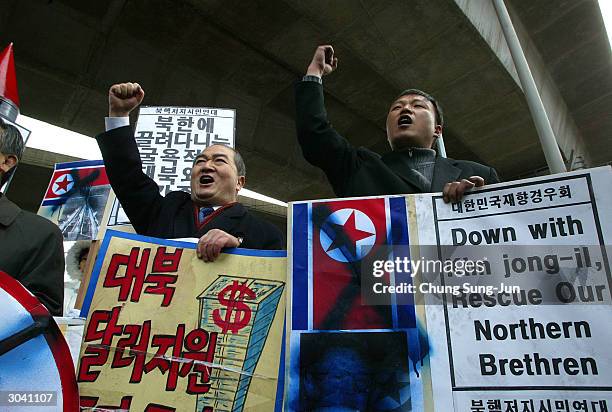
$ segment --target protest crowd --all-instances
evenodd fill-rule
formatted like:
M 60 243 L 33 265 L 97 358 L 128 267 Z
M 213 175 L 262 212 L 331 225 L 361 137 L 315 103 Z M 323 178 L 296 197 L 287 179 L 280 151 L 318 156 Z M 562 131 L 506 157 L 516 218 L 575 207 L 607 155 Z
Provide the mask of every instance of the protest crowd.
M 610 185 L 610 167 L 503 182 L 496 169 L 480 161 L 447 157 L 442 136 L 453 126 L 444 101 L 409 81 L 393 92 L 384 120 L 387 148 L 383 152 L 357 144 L 354 135 L 334 126 L 337 100 L 325 85 L 342 83 L 342 42 L 312 46 L 314 54 L 303 57 L 303 70 L 293 81 L 295 132 L 285 138 L 297 142 L 304 160 L 324 175 L 334 198 L 321 200 L 297 199 L 287 206 L 287 230 L 241 201 L 242 190 L 261 174 L 258 162 L 247 163 L 234 136 L 239 111 L 213 108 L 214 102 L 201 101 L 201 107 L 154 106 L 155 86 L 128 77 L 108 86 L 96 141 L 102 159 L 57 164 L 37 215 L 11 201 L 27 148 L 28 131 L 19 125 L 19 103 L 12 44 L 0 54 L 0 257 L 0 306 L 8 317 L 0 325 L 0 409 L 20 400 L 53 410 L 256 411 L 606 411 L 612 406 L 612 357 L 598 346 L 612 336 L 609 326 L 612 305 L 606 245 L 611 232 L 605 184 Z M 28 376 L 37 367 L 44 379 L 34 385 Z M 110 225 L 122 216 L 124 228 Z

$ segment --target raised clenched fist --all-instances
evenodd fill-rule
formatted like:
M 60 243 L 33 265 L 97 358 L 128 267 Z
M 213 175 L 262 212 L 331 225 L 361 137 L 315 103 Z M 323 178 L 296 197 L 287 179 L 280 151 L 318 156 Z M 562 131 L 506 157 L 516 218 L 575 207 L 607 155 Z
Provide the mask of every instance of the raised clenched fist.
M 141 86 L 137 83 L 131 83 L 122 83 L 111 86 L 109 90 L 109 117 L 127 117 L 131 111 L 137 107 L 143 101 L 145 93 Z
M 337 68 L 338 60 L 334 55 L 334 48 L 330 45 L 322 45 L 317 47 L 317 48 L 310 64 L 308 67 L 306 74 L 321 77 L 330 73 Z

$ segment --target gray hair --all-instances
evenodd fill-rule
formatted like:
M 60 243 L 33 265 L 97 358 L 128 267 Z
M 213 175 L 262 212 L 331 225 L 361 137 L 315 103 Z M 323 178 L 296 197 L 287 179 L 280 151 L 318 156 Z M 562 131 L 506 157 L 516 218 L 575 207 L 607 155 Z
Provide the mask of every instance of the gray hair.
M 246 178 L 246 166 L 242 156 L 241 155 L 237 150 L 227 145 L 223 144 L 217 144 L 226 147 L 234 152 L 234 162 L 237 169 L 237 175 L 240 176 L 245 176 Z M 199 154 L 194 160 L 193 164 L 196 164 L 195 163 L 200 156 Z
M 17 159 L 20 162 L 24 151 L 24 144 L 23 139 L 18 129 L 14 126 L 4 122 L 0 117 L 0 153 L 7 155 L 14 155 Z M 17 168 L 13 167 L 1 177 L 0 186 L 1 187 L 7 182 Z
M 237 169 L 238 175 L 239 176 L 245 176 L 246 178 L 246 166 L 244 161 L 241 155 L 237 150 L 233 149 L 234 153 L 234 162 Z

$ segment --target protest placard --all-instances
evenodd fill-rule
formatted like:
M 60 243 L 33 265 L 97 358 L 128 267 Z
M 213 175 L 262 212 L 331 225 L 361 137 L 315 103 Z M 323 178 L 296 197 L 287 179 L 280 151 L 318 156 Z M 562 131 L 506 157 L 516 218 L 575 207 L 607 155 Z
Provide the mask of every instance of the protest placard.
M 421 410 L 428 394 L 424 384 L 428 381 L 428 368 L 423 362 L 428 350 L 421 340 L 423 327 L 411 302 L 394 302 L 392 299 L 379 305 L 369 305 L 361 289 L 361 278 L 368 263 L 366 257 L 383 253 L 394 246 L 396 257 L 409 256 L 408 223 L 405 198 L 401 196 L 388 197 L 328 200 L 292 203 L 289 212 L 291 233 L 289 239 L 290 312 L 287 319 L 288 331 L 287 394 L 285 408 L 289 411 L 358 410 L 376 411 L 391 410 L 398 411 Z
M 292 203 L 290 208 L 289 263 L 290 295 L 286 403 L 286 411 L 342 409 L 377 411 L 591 411 L 607 411 L 612 399 L 612 357 L 606 347 L 612 339 L 611 275 L 608 257 L 612 223 L 610 186 L 612 170 L 608 167 L 493 185 L 467 193 L 460 203 L 445 204 L 441 193 Z
M 73 162 L 59 163 L 55 164 L 54 171 L 38 212 L 42 216 L 57 224 L 63 234 L 65 241 L 91 240 L 96 238 L 111 188 L 102 160 L 87 160 Z
M 612 223 L 610 212 L 612 173 L 609 167 L 538 178 L 489 187 L 467 194 L 460 202 L 450 205 L 444 203 L 440 195 L 414 196 L 420 249 L 427 258 L 445 262 L 483 261 L 483 270 L 456 271 L 425 277 L 435 285 L 447 288 L 444 292 L 425 296 L 433 390 L 436 394 L 435 410 L 454 411 L 515 410 L 605 411 L 612 400 L 612 356 L 607 347 L 612 338 L 611 276 L 608 257 Z
M 282 392 L 282 344 L 285 303 L 286 260 L 284 251 L 261 251 L 234 249 L 222 254 L 214 263 L 206 263 L 197 258 L 194 244 L 146 237 L 108 230 L 100 250 L 82 313 L 87 319 L 77 374 L 82 407 L 119 407 L 132 410 L 182 411 L 245 410 L 280 411 Z

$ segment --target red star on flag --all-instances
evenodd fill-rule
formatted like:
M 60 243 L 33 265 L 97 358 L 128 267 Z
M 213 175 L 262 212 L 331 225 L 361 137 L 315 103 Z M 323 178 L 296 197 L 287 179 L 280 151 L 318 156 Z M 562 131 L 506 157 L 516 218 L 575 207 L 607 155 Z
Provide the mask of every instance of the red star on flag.
M 57 184 L 57 190 L 64 190 L 65 192 L 68 191 L 68 187 L 72 182 L 73 181 L 69 179 L 67 175 L 63 175 L 63 179 L 65 180 L 60 181 L 59 178 L 57 179 L 55 183 Z
M 351 253 L 353 257 L 357 256 L 356 250 L 358 241 L 370 237 L 375 234 L 370 232 L 358 229 L 356 226 L 355 212 L 353 211 L 343 225 L 340 225 L 330 222 L 330 225 L 335 233 L 332 244 L 327 248 L 327 252 L 334 249 L 344 247 Z
M 66 174 L 57 178 L 53 184 L 53 192 L 59 195 L 61 195 L 65 193 L 70 191 L 74 182 L 70 177 L 70 176 Z

